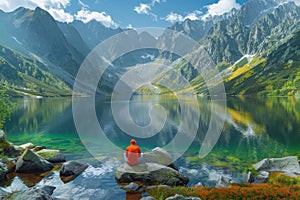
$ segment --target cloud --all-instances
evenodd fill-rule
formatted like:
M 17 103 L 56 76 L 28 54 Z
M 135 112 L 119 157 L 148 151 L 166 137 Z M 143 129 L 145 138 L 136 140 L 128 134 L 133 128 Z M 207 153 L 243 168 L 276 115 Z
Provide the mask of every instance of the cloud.
M 69 13 L 65 12 L 63 9 L 70 5 L 70 0 L 16 0 L 12 1 L 6 0 L 1 0 L 0 3 L 0 9 L 1 9 L 7 12 L 10 12 L 16 9 L 21 6 L 30 9 L 34 9 L 37 7 L 39 7 L 49 12 L 55 20 L 62 22 L 69 22 L 73 21 L 73 16 Z
M 95 20 L 101 22 L 104 26 L 109 27 L 117 27 L 117 24 L 113 21 L 111 16 L 106 14 L 105 12 L 101 12 L 89 11 L 88 6 L 82 0 L 78 0 L 79 5 L 81 5 L 82 9 L 76 13 L 78 14 L 73 15 L 63 10 L 71 4 L 71 0 L 0 0 L 0 9 L 6 12 L 10 12 L 16 9 L 21 6 L 30 9 L 36 9 L 34 8 L 39 7 L 50 13 L 53 18 L 58 21 L 70 23 L 75 19 L 80 20 L 86 23 L 94 19 Z
M 242 6 L 235 1 L 237 0 L 219 0 L 218 2 L 210 5 L 206 6 L 207 10 L 207 12 L 203 17 L 203 19 L 208 18 L 206 17 L 212 16 L 221 15 L 230 11 L 234 8 L 238 9 Z
M 59 8 L 57 9 L 66 8 L 69 4 L 70 6 L 70 0 L 25 0 L 25 2 L 28 1 L 33 3 L 42 8 L 46 10 L 50 8 Z
M 140 14 L 142 14 L 152 16 L 154 21 L 157 21 L 157 15 L 155 15 L 152 11 L 151 13 L 152 7 L 154 7 L 156 3 L 166 2 L 166 0 L 153 0 L 150 3 L 146 4 L 144 3 L 140 3 L 139 6 L 135 6 L 133 10 L 137 13 Z
M 116 27 L 118 26 L 113 20 L 111 16 L 106 14 L 106 12 L 102 12 L 90 11 L 86 9 L 81 9 L 83 10 L 78 11 L 76 15 L 75 13 L 75 18 L 84 22 L 85 23 L 87 23 L 92 20 L 95 20 L 102 23 L 104 26 L 109 27 Z
M 139 14 L 144 14 L 148 15 L 150 14 L 151 8 L 149 4 L 146 4 L 140 3 L 140 5 L 135 7 L 134 10 L 135 11 Z
M 90 7 L 86 4 L 82 2 L 84 1 L 78 0 L 78 4 L 83 8 L 89 9 L 88 8 Z
M 135 29 L 135 26 L 134 28 L 132 24 L 127 24 L 129 25 L 125 28 L 128 29 Z
M 193 11 L 193 12 L 186 15 L 184 19 L 184 20 L 188 19 L 193 20 L 199 20 L 201 15 L 203 14 L 203 12 L 198 10 L 197 10 Z
M 172 12 L 168 14 L 165 18 L 160 18 L 171 23 L 180 22 L 182 22 L 187 19 L 194 20 L 199 20 L 202 13 L 201 11 L 197 10 L 196 10 L 192 12 L 187 14 L 186 16 L 183 16 L 179 14 L 175 13 Z
M 50 8 L 48 11 L 54 19 L 60 22 L 65 22 L 69 23 L 73 21 L 74 19 L 74 18 L 71 14 L 67 13 L 62 9 L 56 9 Z
M 180 15 L 176 13 L 170 12 L 172 13 L 169 13 L 165 18 L 161 18 L 163 19 L 170 22 L 170 23 L 181 22 L 184 20 L 183 16 Z

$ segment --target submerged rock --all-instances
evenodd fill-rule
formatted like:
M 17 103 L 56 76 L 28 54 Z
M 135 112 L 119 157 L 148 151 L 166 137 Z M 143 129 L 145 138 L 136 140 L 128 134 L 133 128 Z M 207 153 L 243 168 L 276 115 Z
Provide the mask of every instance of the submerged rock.
M 73 161 L 69 161 L 65 163 L 64 162 L 60 170 L 60 176 L 62 181 L 66 183 L 74 179 L 79 175 L 87 168 L 88 168 L 88 165 L 86 164 L 81 163 Z
M 265 171 L 270 172 L 274 171 L 283 172 L 293 173 L 300 174 L 300 167 L 299 165 L 297 156 L 288 156 L 290 157 L 278 158 L 268 158 L 264 159 L 257 163 L 253 165 L 256 170 L 259 171 Z
M 64 154 L 58 150 L 47 149 L 43 149 L 35 153 L 37 154 L 44 158 L 46 160 L 53 163 L 64 162 L 66 161 Z
M 201 199 L 197 197 L 193 197 L 189 196 L 191 197 L 186 197 L 182 195 L 177 194 L 174 196 L 172 196 L 165 199 L 166 200 L 201 200 Z
M 54 190 L 55 190 L 55 187 L 49 186 L 44 186 L 40 188 L 31 188 L 27 190 L 16 192 L 12 193 L 9 199 L 14 200 L 54 200 L 55 198 L 50 195 L 52 195 Z
M 116 175 L 115 177 L 117 182 L 121 184 L 133 182 L 139 182 L 143 184 L 144 185 L 158 185 L 162 184 L 170 186 L 183 186 L 187 184 L 189 180 L 186 176 L 171 168 L 166 166 L 155 163 L 152 163 L 140 164 L 137 166 L 131 166 L 126 163 L 117 168 Z
M 32 150 L 26 149 L 25 151 L 17 161 L 16 166 L 16 172 L 23 173 L 28 173 L 43 172 L 51 170 L 54 166 L 50 163 L 40 156 L 34 153 Z

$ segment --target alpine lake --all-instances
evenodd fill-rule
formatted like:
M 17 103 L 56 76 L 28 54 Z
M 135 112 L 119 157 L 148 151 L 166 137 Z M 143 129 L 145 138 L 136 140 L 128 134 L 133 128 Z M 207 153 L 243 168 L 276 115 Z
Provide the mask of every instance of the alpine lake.
M 124 162 L 122 152 L 129 143 L 132 136 L 125 133 L 118 125 L 114 119 L 111 106 L 111 101 L 107 99 L 96 99 L 95 108 L 99 124 L 105 135 L 102 141 L 90 134 L 91 128 L 87 123 L 87 134 L 85 138 L 84 133 L 78 133 L 74 122 L 72 110 L 72 98 L 19 98 L 14 100 L 15 106 L 11 115 L 5 125 L 4 129 L 7 134 L 7 140 L 17 145 L 30 142 L 36 145 L 45 146 L 49 149 L 59 149 L 65 154 L 67 160 L 75 160 L 90 164 L 89 168 L 73 181 L 65 184 L 60 180 L 58 172 L 52 172 L 41 179 L 33 175 L 22 175 L 14 174 L 9 182 L 1 183 L 1 187 L 11 191 L 21 190 L 36 185 L 51 185 L 56 187 L 53 196 L 68 199 L 125 199 L 126 194 L 115 182 L 115 170 Z M 199 152 L 207 132 L 211 118 L 211 100 L 207 97 L 198 97 L 198 106 L 191 103 L 190 97 L 185 97 L 186 105 L 193 111 L 199 110 L 199 121 L 194 121 L 192 116 L 187 116 L 189 123 L 198 124 L 198 129 L 188 148 L 175 162 L 180 171 L 187 174 L 190 180 L 188 185 L 191 186 L 200 182 L 204 185 L 209 186 L 221 175 L 229 177 L 235 182 L 241 182 L 243 172 L 253 164 L 265 158 L 295 155 L 300 159 L 300 98 L 294 97 L 227 97 L 225 112 L 216 106 L 214 111 L 224 122 L 221 134 L 212 150 L 204 157 L 199 157 Z M 156 134 L 146 138 L 135 138 L 144 153 L 156 147 L 163 147 L 170 143 L 175 136 L 182 121 L 180 117 L 181 107 L 175 96 L 155 96 L 139 95 L 132 98 L 129 106 L 132 119 L 137 125 L 144 126 L 150 123 L 149 110 L 152 106 L 158 104 L 164 108 L 167 118 L 162 129 Z M 82 116 L 86 121 L 89 116 Z M 168 151 L 172 154 L 178 153 Z

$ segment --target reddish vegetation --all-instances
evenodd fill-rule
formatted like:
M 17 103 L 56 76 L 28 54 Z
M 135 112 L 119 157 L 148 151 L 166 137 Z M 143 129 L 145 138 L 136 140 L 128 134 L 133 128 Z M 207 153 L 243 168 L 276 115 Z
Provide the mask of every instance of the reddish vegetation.
M 190 196 L 199 197 L 203 200 L 204 199 L 239 199 L 243 200 L 254 199 L 264 199 L 268 200 L 275 199 L 293 199 L 295 200 L 300 199 L 300 186 L 278 186 L 267 184 L 240 184 L 238 185 L 233 185 L 228 188 L 220 188 L 194 187 L 190 188 L 184 187 L 180 187 L 171 189 L 165 188 L 158 188 L 152 189 L 148 191 L 149 194 L 157 199 L 164 199 L 170 196 L 177 194 L 181 194 L 185 196 Z

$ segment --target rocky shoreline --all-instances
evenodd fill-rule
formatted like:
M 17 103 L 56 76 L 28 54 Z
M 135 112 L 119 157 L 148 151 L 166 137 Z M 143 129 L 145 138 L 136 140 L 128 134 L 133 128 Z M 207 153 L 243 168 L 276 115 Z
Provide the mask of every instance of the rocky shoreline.
M 88 165 L 74 161 L 66 161 L 64 154 L 60 150 L 48 149 L 43 146 L 36 146 L 32 143 L 28 143 L 18 146 L 11 143 L 6 140 L 6 135 L 4 131 L 0 130 L 0 181 L 2 182 L 8 180 L 10 174 L 15 173 L 21 176 L 31 174 L 39 175 L 43 177 L 53 171 L 59 171 L 60 179 L 65 183 L 74 180 L 78 176 L 86 169 L 88 168 Z M 55 189 L 55 187 L 46 185 L 42 187 L 33 187 L 26 190 L 14 192 L 10 193 L 4 190 L 0 189 L 0 199 L 45 199 L 50 200 L 56 198 L 50 197 Z
M 128 194 L 140 194 L 137 199 L 150 200 L 154 198 L 149 195 L 151 191 L 155 190 L 178 191 L 173 195 L 165 198 L 169 200 L 176 199 L 191 199 L 196 200 L 201 199 L 197 196 L 183 195 L 188 193 L 181 193 L 176 188 L 182 187 L 189 191 L 195 191 L 200 188 L 215 188 L 218 192 L 218 188 L 229 189 L 235 186 L 230 177 L 221 174 L 214 182 L 213 187 L 208 187 L 200 182 L 192 186 L 187 186 L 189 179 L 188 175 L 184 172 L 183 168 L 178 168 L 172 161 L 172 156 L 162 148 L 156 147 L 152 151 L 144 153 L 143 158 L 139 165 L 135 166 L 130 166 L 126 163 L 118 165 L 115 175 L 115 179 L 119 186 Z M 43 146 L 36 146 L 32 143 L 28 143 L 18 146 L 7 141 L 5 133 L 0 130 L 0 181 L 4 181 L 10 179 L 12 174 L 22 177 L 30 176 L 30 174 L 35 174 L 42 179 L 52 172 L 59 173 L 57 175 L 63 183 L 67 183 L 73 180 L 79 175 L 87 169 L 89 165 L 73 161 L 66 161 L 64 154 L 60 150 L 48 149 Z M 269 184 L 269 180 L 275 173 L 277 177 L 282 175 L 300 180 L 300 168 L 297 156 L 290 156 L 282 158 L 268 158 L 264 159 L 247 169 L 243 175 L 241 184 L 262 185 L 266 183 Z M 49 185 L 37 186 L 33 183 L 29 183 L 29 189 L 18 191 L 8 191 L 0 188 L 0 199 L 58 199 L 52 195 L 56 188 Z
M 186 186 L 189 180 L 187 176 L 179 171 L 175 165 L 171 161 L 171 157 L 164 149 L 156 148 L 150 152 L 145 154 L 141 163 L 137 166 L 130 166 L 126 163 L 122 165 L 117 169 L 115 178 L 120 187 L 128 193 L 146 193 L 142 199 L 145 200 L 151 200 L 156 198 L 147 195 L 147 191 L 163 189 L 167 191 L 180 186 L 192 191 L 193 189 L 198 187 L 205 188 L 200 182 L 196 185 L 189 187 Z M 240 184 L 261 184 L 268 183 L 269 176 L 274 173 L 292 178 L 300 178 L 300 165 L 297 156 L 289 156 L 282 158 L 266 158 L 255 164 L 244 173 L 242 178 L 243 182 Z M 214 188 L 230 188 L 233 183 L 230 178 L 220 175 L 218 179 L 216 180 Z M 175 196 L 168 197 L 167 200 L 179 199 L 182 200 L 198 200 L 198 197 L 186 196 L 179 194 L 175 194 Z

